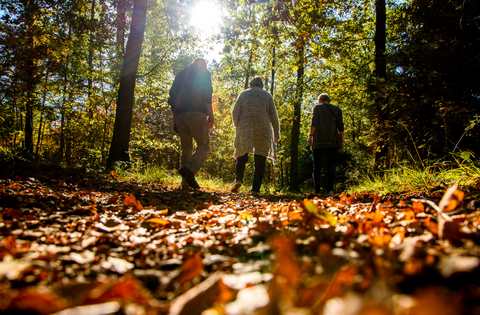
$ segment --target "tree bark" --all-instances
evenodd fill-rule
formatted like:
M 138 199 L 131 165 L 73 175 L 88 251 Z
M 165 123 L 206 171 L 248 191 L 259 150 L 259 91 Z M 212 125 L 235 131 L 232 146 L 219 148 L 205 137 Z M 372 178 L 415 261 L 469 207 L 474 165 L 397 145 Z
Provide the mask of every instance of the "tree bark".
M 294 115 L 292 127 L 291 140 L 291 155 L 290 178 L 290 190 L 296 192 L 300 191 L 299 180 L 299 161 L 298 157 L 299 151 L 298 147 L 299 145 L 300 127 L 301 111 L 301 107 L 303 96 L 304 67 L 304 47 L 301 42 L 298 51 L 298 61 L 297 80 L 296 95 L 294 103 Z
M 375 43 L 375 54 L 376 78 L 386 79 L 386 60 L 385 56 L 386 46 L 386 5 L 385 0 L 376 0 L 375 4 L 376 8 L 376 18 Z
M 250 77 L 251 69 L 253 54 L 253 48 L 249 55 L 249 58 L 246 73 L 244 88 L 245 90 L 249 88 Z
M 388 144 L 385 131 L 385 125 L 388 113 L 385 107 L 385 90 L 386 68 L 386 59 L 385 55 L 386 47 L 386 4 L 385 0 L 376 0 L 375 4 L 376 10 L 376 26 L 374 43 L 375 41 L 375 69 L 376 83 L 374 87 L 376 112 L 376 128 L 379 129 L 377 143 L 377 149 L 375 155 L 375 169 L 382 169 L 386 167 L 386 161 L 388 154 Z
M 116 25 L 117 29 L 116 38 L 116 51 L 118 63 L 118 69 L 120 69 L 122 61 L 124 57 L 125 51 L 125 42 L 124 38 L 125 36 L 126 14 L 126 0 L 117 0 L 117 16 Z
M 94 70 L 93 66 L 94 48 L 94 39 L 95 27 L 94 23 L 95 13 L 96 0 L 93 0 L 91 5 L 90 20 L 90 35 L 89 42 L 88 63 L 88 67 L 89 71 L 87 96 L 88 102 L 88 115 L 89 119 L 93 119 L 93 112 L 94 112 L 91 95 L 92 95 L 93 83 L 93 74 Z
M 132 120 L 134 97 L 136 78 L 144 36 L 146 21 L 147 4 L 149 0 L 135 0 L 134 2 L 132 19 L 130 33 L 128 38 L 125 56 L 124 56 L 122 69 L 120 75 L 120 83 L 117 100 L 116 116 L 115 121 L 109 156 L 107 160 L 107 169 L 111 169 L 116 161 L 130 161 L 129 150 L 129 145 Z
M 275 70 L 276 54 L 276 50 L 274 46 L 273 48 L 272 55 L 272 62 L 271 77 L 271 81 L 270 92 L 273 98 L 274 92 L 274 88 Z
M 34 51 L 34 43 L 33 32 L 35 1 L 30 0 L 25 9 L 26 22 L 27 40 L 27 45 L 25 53 L 26 60 L 25 61 L 25 70 L 26 96 L 25 109 L 26 113 L 25 118 L 25 133 L 24 146 L 27 154 L 33 155 L 33 111 L 35 100 L 35 81 L 36 73 L 34 57 L 31 55 Z

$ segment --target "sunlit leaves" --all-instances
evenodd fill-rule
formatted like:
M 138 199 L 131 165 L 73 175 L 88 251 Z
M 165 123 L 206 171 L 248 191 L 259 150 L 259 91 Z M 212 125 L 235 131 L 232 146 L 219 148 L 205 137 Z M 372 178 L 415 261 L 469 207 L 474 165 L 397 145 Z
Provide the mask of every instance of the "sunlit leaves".
M 356 296 L 361 307 L 385 306 L 392 314 L 394 310 L 379 301 L 395 301 L 400 287 L 406 285 L 411 277 L 420 277 L 429 270 L 436 270 L 438 282 L 453 277 L 467 277 L 478 268 L 480 261 L 476 255 L 475 234 L 480 222 L 478 209 L 465 210 L 465 202 L 471 198 L 471 192 L 462 192 L 455 186 L 446 192 L 412 196 L 365 194 L 342 195 L 338 198 L 332 197 L 295 200 L 295 196 L 234 194 L 216 190 L 184 191 L 163 184 L 131 183 L 120 182 L 111 175 L 96 174 L 92 176 L 79 176 L 75 184 L 61 180 L 49 186 L 34 179 L 0 181 L 0 197 L 5 201 L 0 208 L 0 258 L 0 294 L 9 298 L 1 307 L 14 311 L 22 303 L 30 310 L 49 313 L 65 308 L 80 311 L 89 304 L 96 309 L 106 308 L 120 310 L 133 303 L 143 310 L 154 310 L 159 314 L 169 313 L 169 302 L 183 300 L 179 307 L 224 312 L 234 307 L 249 312 L 279 308 L 308 310 L 318 315 L 339 299 Z M 442 228 L 438 221 L 438 203 L 453 208 Z M 88 181 L 95 185 L 95 190 L 83 190 Z M 366 304 L 365 291 L 374 300 L 373 304 Z M 35 304 L 23 303 L 25 297 L 29 297 Z M 472 289 L 479 285 L 466 280 Z M 12 282 L 21 284 L 20 288 L 11 287 Z M 52 291 L 59 285 L 65 290 Z M 71 299 L 70 290 L 77 296 Z M 416 298 L 416 292 L 408 298 Z

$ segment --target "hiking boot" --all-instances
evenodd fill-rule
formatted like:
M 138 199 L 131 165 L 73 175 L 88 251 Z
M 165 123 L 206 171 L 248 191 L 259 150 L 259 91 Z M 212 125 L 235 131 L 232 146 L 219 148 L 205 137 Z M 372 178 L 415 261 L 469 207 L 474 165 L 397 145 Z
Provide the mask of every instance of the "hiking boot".
M 259 191 L 251 190 L 250 193 L 253 197 L 258 197 L 260 196 L 260 192 Z
M 232 185 L 231 192 L 234 193 L 238 193 L 241 186 L 242 186 L 242 182 L 238 181 L 237 180 L 233 186 Z
M 195 177 L 195 176 L 192 171 L 185 167 L 184 167 L 180 169 L 179 168 L 179 173 L 182 177 L 188 184 L 191 188 L 196 189 L 200 189 L 200 187 L 198 183 L 196 182 Z

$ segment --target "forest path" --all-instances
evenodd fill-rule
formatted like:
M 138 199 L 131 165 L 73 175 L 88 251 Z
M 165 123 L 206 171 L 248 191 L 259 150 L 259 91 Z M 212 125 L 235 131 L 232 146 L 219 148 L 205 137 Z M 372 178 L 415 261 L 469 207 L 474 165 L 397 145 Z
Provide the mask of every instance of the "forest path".
M 109 175 L 58 172 L 34 177 L 9 174 L 0 180 L 0 308 L 3 314 L 138 314 L 199 314 L 208 309 L 208 314 L 321 314 L 357 314 L 374 310 L 379 314 L 404 314 L 475 314 L 480 308 L 480 233 L 480 194 L 478 189 L 438 188 L 434 191 L 382 196 L 371 194 L 338 195 L 326 198 L 309 196 L 232 194 L 224 191 L 183 191 L 167 185 L 123 182 Z

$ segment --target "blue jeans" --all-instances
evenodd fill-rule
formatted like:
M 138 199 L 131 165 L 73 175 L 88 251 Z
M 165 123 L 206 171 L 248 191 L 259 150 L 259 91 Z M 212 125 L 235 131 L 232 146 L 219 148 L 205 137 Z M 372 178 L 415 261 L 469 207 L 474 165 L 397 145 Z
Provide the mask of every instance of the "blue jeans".
M 335 176 L 335 159 L 338 149 L 336 148 L 318 148 L 313 150 L 313 176 L 315 188 L 315 193 L 320 193 L 322 168 L 326 169 L 327 175 L 326 193 L 334 190 Z

